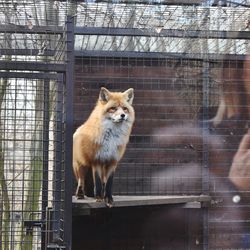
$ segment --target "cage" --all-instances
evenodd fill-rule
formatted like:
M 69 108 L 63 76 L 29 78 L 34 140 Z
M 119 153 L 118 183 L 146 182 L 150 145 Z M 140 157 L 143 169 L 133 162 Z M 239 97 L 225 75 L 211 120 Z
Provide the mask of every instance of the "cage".
M 120 1 L 115 3 L 101 2 L 78 4 L 76 22 L 75 33 L 75 76 L 74 127 L 79 126 L 88 116 L 96 101 L 100 87 L 104 86 L 112 90 L 120 90 L 132 87 L 136 90 L 134 103 L 136 114 L 135 124 L 126 153 L 115 174 L 114 191 L 116 195 L 128 195 L 130 200 L 135 196 L 137 201 L 140 196 L 161 197 L 165 195 L 181 195 L 187 198 L 193 195 L 211 195 L 214 206 L 196 211 L 192 210 L 181 212 L 175 207 L 176 214 L 166 207 L 152 212 L 145 209 L 138 212 L 129 208 L 125 215 L 113 214 L 114 218 L 98 214 L 90 221 L 83 219 L 79 222 L 75 222 L 76 228 L 73 232 L 73 240 L 79 243 L 82 236 L 78 235 L 78 230 L 82 229 L 90 241 L 85 241 L 86 249 L 101 249 L 100 244 L 117 249 L 222 249 L 238 247 L 247 248 L 247 227 L 243 212 L 245 204 L 234 203 L 239 190 L 234 188 L 228 177 L 230 165 L 242 137 L 247 130 L 249 95 L 248 59 L 249 47 L 249 7 L 247 2 L 210 1 Z M 97 235 L 106 235 L 93 244 L 95 231 Z M 125 201 L 128 206 L 143 204 L 143 202 L 131 202 Z M 118 231 L 134 233 L 119 236 L 114 232 Z M 118 223 L 124 216 L 127 223 L 123 226 Z M 178 230 L 167 226 L 168 222 L 172 225 L 179 225 Z M 97 227 L 103 223 L 108 232 Z M 159 237 L 159 232 L 166 233 Z
M 155 249 L 249 249 L 248 187 L 240 188 L 231 174 L 235 156 L 241 141 L 248 130 L 250 89 L 249 85 L 249 25 L 250 7 L 248 1 L 163 0 L 71 1 L 53 1 L 31 0 L 25 1 L 1 0 L 0 5 L 0 78 L 1 82 L 0 95 L 0 188 L 0 229 L 1 249 Z M 136 119 L 126 152 L 115 173 L 114 182 L 114 207 L 108 210 L 103 203 L 96 203 L 94 199 L 77 200 L 73 196 L 76 183 L 72 174 L 72 137 L 74 130 L 87 119 L 97 100 L 101 86 L 113 91 L 123 91 L 132 87 L 135 91 L 134 104 Z M 93 187 L 90 180 L 89 187 L 92 193 Z M 246 172 L 243 178 L 249 178 Z
M 1 46 L 0 51 L 0 76 L 1 82 L 0 89 L 1 97 L 0 114 L 1 118 L 0 131 L 0 155 L 1 183 L 0 194 L 1 200 L 0 249 L 54 249 L 58 246 L 62 249 L 70 248 L 67 238 L 67 226 L 70 220 L 65 220 L 66 211 L 70 209 L 66 202 L 67 198 L 68 183 L 65 179 L 68 171 L 66 165 L 71 161 L 67 159 L 67 144 L 71 142 L 70 121 L 69 113 L 71 112 L 69 103 L 70 91 L 66 83 L 70 78 L 70 74 L 64 74 L 70 62 L 70 42 L 66 43 L 71 20 L 66 18 L 66 7 L 57 12 L 52 8 L 53 3 L 44 1 L 23 1 L 19 2 L 7 1 L 0 1 L 0 8 L 0 42 Z

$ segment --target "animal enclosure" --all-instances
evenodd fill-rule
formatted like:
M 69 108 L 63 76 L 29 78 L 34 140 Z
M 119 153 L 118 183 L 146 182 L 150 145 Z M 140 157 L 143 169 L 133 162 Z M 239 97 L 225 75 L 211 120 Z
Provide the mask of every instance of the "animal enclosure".
M 70 74 L 64 74 L 70 62 L 70 42 L 66 43 L 68 28 L 71 22 L 65 13 L 65 8 L 60 12 L 55 11 L 45 12 L 46 8 L 52 7 L 52 3 L 41 1 L 36 3 L 31 1 L 19 2 L 1 1 L 0 10 L 1 47 L 0 76 L 1 81 L 0 90 L 0 159 L 1 185 L 0 194 L 1 200 L 0 249 L 59 249 L 70 249 L 67 230 L 70 230 L 70 218 L 66 220 L 67 203 L 71 204 L 70 194 L 66 177 L 70 171 L 66 167 L 71 161 L 67 155 L 67 143 L 71 151 L 70 143 L 72 135 L 70 128 L 70 119 L 67 113 L 71 112 L 69 103 L 70 93 L 67 82 Z
M 249 49 L 250 7 L 248 1 L 205 1 L 201 0 L 137 1 L 43 1 L 39 0 L 13 1 L 1 0 L 0 5 L 0 205 L 0 250 L 28 249 L 130 249 L 249 249 L 249 188 L 241 189 L 233 182 L 230 173 L 239 144 L 249 128 L 250 106 L 250 60 Z M 77 127 L 86 120 L 94 107 L 101 87 L 114 91 L 122 91 L 133 87 L 135 92 L 134 105 L 136 119 L 126 152 L 115 173 L 114 182 L 114 208 L 108 209 L 101 204 L 72 199 L 76 184 L 72 171 L 72 136 Z M 93 195 L 93 183 L 89 180 L 86 194 Z

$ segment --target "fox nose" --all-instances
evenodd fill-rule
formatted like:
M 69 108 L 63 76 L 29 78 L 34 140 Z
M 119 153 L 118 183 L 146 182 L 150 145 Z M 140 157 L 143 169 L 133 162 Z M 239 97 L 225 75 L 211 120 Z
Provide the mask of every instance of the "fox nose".
M 121 118 L 124 119 L 125 118 L 125 114 L 121 114 Z

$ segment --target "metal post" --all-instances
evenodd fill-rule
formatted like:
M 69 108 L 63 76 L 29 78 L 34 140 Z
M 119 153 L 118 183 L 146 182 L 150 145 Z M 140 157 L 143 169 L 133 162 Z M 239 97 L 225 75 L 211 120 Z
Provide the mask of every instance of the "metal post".
M 61 184 L 62 180 L 62 156 L 63 148 L 62 149 L 63 138 L 62 136 L 63 130 L 63 80 L 64 82 L 63 74 L 59 74 L 58 79 L 56 83 L 56 103 L 55 126 L 55 155 L 54 160 L 55 162 L 53 175 L 53 202 L 54 200 L 53 207 L 53 226 L 52 224 L 53 232 L 53 240 L 57 242 L 59 241 L 60 236 L 59 231 L 60 233 L 60 215 L 61 203 L 60 205 L 61 200 L 62 186 Z
M 202 165 L 202 191 L 204 195 L 209 195 L 209 164 L 208 159 L 209 155 L 208 146 L 208 141 L 206 138 L 209 134 L 209 126 L 208 122 L 209 116 L 209 68 L 209 57 L 208 44 L 209 32 L 207 32 L 207 36 L 203 44 L 203 49 L 205 54 L 203 64 L 203 85 L 202 89 L 203 97 L 202 103 L 203 109 L 203 120 L 202 125 L 203 123 L 202 134 L 203 138 Z M 209 223 L 209 213 L 208 208 L 203 208 L 203 250 L 209 250 L 209 243 L 208 239 L 209 229 L 208 227 Z M 205 11 L 204 15 L 203 24 L 206 28 L 206 32 L 210 30 L 209 23 L 210 11 L 209 7 L 204 10 Z
M 45 244 L 46 248 L 45 249 L 47 250 L 49 244 L 52 242 L 53 238 L 53 223 L 52 225 L 53 217 L 52 219 L 53 215 L 53 209 L 48 207 L 47 207 L 46 211 L 46 215 L 45 232 L 46 236 L 45 240 Z
M 49 144 L 49 119 L 50 121 L 49 112 L 49 98 L 50 88 L 49 84 L 50 84 L 49 80 L 44 80 L 43 83 L 44 84 L 43 91 L 44 102 L 43 111 L 43 170 L 42 191 L 42 221 L 45 222 L 46 220 L 46 211 L 48 204 L 48 164 Z M 46 249 L 45 242 L 45 236 L 46 238 L 44 224 L 42 224 L 42 249 Z
M 209 141 L 206 138 L 208 135 L 209 128 L 208 121 L 209 95 L 209 62 L 204 61 L 206 62 L 203 62 L 203 124 L 202 122 L 203 126 L 202 132 L 203 130 L 203 139 L 202 166 L 202 192 L 205 196 L 209 194 L 209 180 L 208 157 L 209 155 L 207 142 Z M 208 240 L 208 208 L 203 208 L 203 248 L 204 250 L 208 250 L 209 249 Z
M 65 191 L 64 195 L 65 200 L 64 221 L 64 239 L 67 250 L 71 250 L 72 244 L 72 234 L 71 236 L 72 230 L 72 146 L 73 124 L 73 98 L 74 76 L 74 17 L 68 15 L 67 19 L 66 30 L 67 54 L 66 63 L 66 101 L 65 105 L 66 113 L 65 150 L 65 170 L 64 174 L 65 182 Z

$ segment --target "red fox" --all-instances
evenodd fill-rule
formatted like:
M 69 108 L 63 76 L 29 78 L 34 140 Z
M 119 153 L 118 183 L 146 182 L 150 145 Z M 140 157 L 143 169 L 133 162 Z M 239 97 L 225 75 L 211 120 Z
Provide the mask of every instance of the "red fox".
M 135 113 L 132 104 L 134 96 L 134 90 L 131 88 L 123 92 L 111 92 L 105 88 L 103 86 L 100 91 L 99 98 L 94 109 L 85 123 L 76 130 L 73 136 L 73 170 L 78 183 L 76 191 L 76 198 L 84 198 L 84 187 L 85 177 L 88 169 L 91 168 L 94 182 L 94 192 L 97 201 L 105 200 L 107 206 L 111 207 L 113 202 L 112 193 L 113 177 L 118 163 L 124 154 L 131 132 L 135 117 Z

